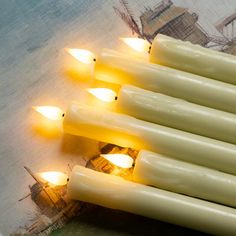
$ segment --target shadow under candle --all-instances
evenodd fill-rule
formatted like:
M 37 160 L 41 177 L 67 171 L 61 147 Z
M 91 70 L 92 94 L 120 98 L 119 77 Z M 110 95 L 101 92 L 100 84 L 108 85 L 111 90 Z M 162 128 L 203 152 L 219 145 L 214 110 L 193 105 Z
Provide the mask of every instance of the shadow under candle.
M 117 235 L 124 236 L 132 235 L 141 236 L 146 235 L 150 236 L 163 235 L 174 236 L 179 235 L 184 236 L 188 235 L 195 236 L 200 236 L 208 235 L 203 233 L 192 230 L 178 226 L 155 220 L 140 216 L 116 210 L 114 210 L 88 204 L 88 208 L 80 212 L 79 216 L 74 218 L 65 226 L 62 229 L 54 231 L 51 235 L 54 236 L 60 236 L 65 235 L 70 236 L 74 235 L 107 236 L 113 236 Z
M 78 136 L 71 135 L 67 134 L 64 134 L 63 136 L 61 148 L 61 151 L 64 153 L 75 155 L 82 156 L 85 161 L 87 161 L 99 154 L 99 142 L 94 140 Z

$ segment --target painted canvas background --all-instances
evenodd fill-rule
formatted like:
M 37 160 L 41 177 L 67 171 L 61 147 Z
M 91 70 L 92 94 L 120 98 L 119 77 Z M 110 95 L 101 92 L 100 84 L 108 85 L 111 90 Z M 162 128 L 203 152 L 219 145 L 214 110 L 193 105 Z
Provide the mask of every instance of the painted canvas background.
M 231 53 L 236 54 L 235 44 L 236 30 L 235 18 L 236 4 L 235 0 L 175 0 L 171 1 L 147 0 L 127 1 L 109 0 L 59 0 L 55 1 L 40 0 L 36 1 L 24 0 L 0 0 L 0 157 L 0 231 L 4 236 L 14 232 L 20 227 L 30 223 L 38 213 L 38 207 L 29 197 L 22 202 L 17 201 L 29 193 L 29 186 L 35 182 L 22 167 L 27 166 L 36 171 L 56 170 L 68 172 L 68 164 L 72 165 L 76 163 L 85 165 L 87 158 L 97 152 L 98 144 L 94 141 L 56 133 L 49 135 L 41 132 L 37 122 L 38 116 L 33 113 L 31 107 L 35 105 L 53 104 L 65 108 L 70 100 L 83 100 L 88 95 L 82 90 L 90 84 L 77 79 L 67 70 L 67 66 L 75 63 L 65 52 L 64 47 L 70 47 L 85 48 L 98 53 L 102 47 L 120 49 L 124 47 L 118 38 L 122 36 L 131 36 L 135 34 L 150 40 L 159 32 L 165 33 L 182 39 L 188 40 Z

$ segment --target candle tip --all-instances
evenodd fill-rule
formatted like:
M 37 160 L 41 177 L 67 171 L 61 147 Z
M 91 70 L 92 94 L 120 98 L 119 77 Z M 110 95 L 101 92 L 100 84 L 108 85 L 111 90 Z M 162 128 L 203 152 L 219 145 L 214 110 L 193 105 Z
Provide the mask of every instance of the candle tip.
M 107 102 L 112 102 L 116 100 L 117 100 L 117 96 L 116 92 L 110 89 L 106 88 L 91 88 L 86 90 L 88 91 L 88 92 L 94 96 L 102 101 Z
M 150 44 L 147 40 L 146 40 L 139 38 L 120 38 L 123 42 L 136 51 L 139 52 L 143 53 L 147 53 L 150 49 L 149 50 Z
M 124 168 L 131 168 L 133 165 L 133 160 L 129 155 L 125 154 L 101 154 L 100 156 L 111 162 L 113 164 L 119 167 Z
M 48 171 L 50 172 L 45 172 L 37 173 L 36 175 L 41 181 L 50 183 L 51 184 L 60 186 L 58 185 L 61 185 L 62 186 L 67 184 L 68 183 L 68 179 L 69 179 L 67 175 L 64 173 L 56 171 Z
M 45 117 L 51 120 L 60 120 L 64 117 L 64 113 L 63 112 L 60 108 L 53 106 L 33 106 L 32 108 L 39 113 Z
M 76 59 L 81 62 L 85 64 L 91 64 L 91 63 L 96 61 L 95 55 L 91 52 L 87 50 L 83 49 L 66 48 L 65 50 Z

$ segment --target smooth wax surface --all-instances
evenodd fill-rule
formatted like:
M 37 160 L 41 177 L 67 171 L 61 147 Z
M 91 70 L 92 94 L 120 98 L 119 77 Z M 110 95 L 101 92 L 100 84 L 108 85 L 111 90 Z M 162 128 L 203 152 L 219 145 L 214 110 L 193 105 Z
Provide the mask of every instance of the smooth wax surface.
M 216 139 L 236 144 L 236 115 L 218 110 L 202 106 L 162 94 L 153 92 L 129 85 L 123 85 L 120 90 L 117 101 L 117 111 L 136 117 L 136 118 L 174 128 L 197 134 Z
M 136 183 L 125 180 L 120 177 L 94 171 L 81 166 L 75 166 L 72 171 L 68 185 L 68 193 L 70 198 L 87 202 L 110 208 L 129 212 L 160 220 L 198 230 L 213 234 L 226 235 L 236 235 L 236 209 L 185 196 Z
M 136 159 L 133 175 L 134 181 L 144 184 L 153 186 L 170 191 L 208 200 L 229 206 L 236 207 L 236 176 L 227 174 L 219 171 L 177 160 L 171 159 L 163 155 L 143 150 L 139 152 L 139 153 Z
M 236 145 L 234 145 L 178 130 L 140 120 L 130 116 L 113 112 L 105 111 L 101 109 L 77 103 L 72 103 L 65 114 L 64 123 L 64 128 L 65 132 L 75 135 L 86 137 L 104 142 L 111 143 L 125 147 L 129 147 L 140 150 L 141 149 L 145 149 L 156 152 L 178 159 L 198 164 L 230 173 L 236 174 Z
M 203 76 L 222 81 L 233 84 L 236 84 L 236 58 L 235 56 L 205 48 L 201 46 L 179 40 L 160 34 L 158 34 L 153 41 L 150 53 L 150 62 L 160 64 Z
M 112 50 L 104 49 L 98 57 L 95 66 L 95 77 L 96 79 L 118 84 L 130 84 L 145 89 L 175 97 L 187 100 L 187 101 L 229 112 L 236 113 L 236 86 L 193 74 L 185 72 L 164 66 L 150 63 L 139 60 L 136 60 L 130 57 L 127 57 L 122 54 Z

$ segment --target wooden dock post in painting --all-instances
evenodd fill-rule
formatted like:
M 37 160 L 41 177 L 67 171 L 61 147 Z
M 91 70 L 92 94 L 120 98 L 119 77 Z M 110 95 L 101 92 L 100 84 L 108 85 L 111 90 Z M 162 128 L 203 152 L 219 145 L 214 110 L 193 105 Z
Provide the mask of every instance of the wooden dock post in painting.
M 116 13 L 119 15 L 132 30 L 135 33 L 151 42 L 158 33 L 161 33 L 175 38 L 180 39 L 191 42 L 196 44 L 205 45 L 209 43 L 209 38 L 207 34 L 199 24 L 197 23 L 198 19 L 198 15 L 195 13 L 190 13 L 187 8 L 179 7 L 175 6 L 171 0 L 164 0 L 157 4 L 153 9 L 149 8 L 145 8 L 145 12 L 140 15 L 141 29 L 138 28 L 138 25 L 134 18 L 134 16 L 128 6 L 128 2 L 124 0 L 119 0 L 123 8 L 123 11 L 117 8 L 115 8 Z
M 164 34 L 172 37 L 204 46 L 214 48 L 221 51 L 231 54 L 236 55 L 236 44 L 235 29 L 236 13 L 231 14 L 230 16 L 226 17 L 215 25 L 216 28 L 220 34 L 220 36 L 211 35 L 201 27 L 201 26 L 198 22 L 198 16 L 195 12 L 190 12 L 188 8 L 183 7 L 175 6 L 171 0 L 163 0 L 157 4 L 153 8 L 145 7 L 145 11 L 139 17 L 141 25 L 141 29 L 138 23 L 135 19 L 134 15 L 129 6 L 127 0 L 120 0 L 121 9 L 114 7 L 115 11 L 122 19 L 131 30 L 140 37 L 146 39 L 151 42 L 158 33 Z
M 172 1 L 168 0 L 169 1 L 163 1 L 156 5 L 154 9 L 146 8 L 146 11 L 140 16 L 140 20 L 142 25 L 142 33 L 144 37 L 150 40 L 154 39 L 155 36 L 159 33 L 171 36 L 172 37 L 184 40 L 189 41 L 196 44 L 205 45 L 209 42 L 208 36 L 197 22 L 198 20 L 198 15 L 195 13 L 190 13 L 187 8 L 179 7 L 173 5 Z
M 236 13 L 234 13 L 229 16 L 225 18 L 216 24 L 216 29 L 221 33 L 225 40 L 224 42 L 225 42 L 222 46 L 222 51 L 223 51 L 230 54 L 236 55 L 236 38 L 235 34 L 236 24 Z

